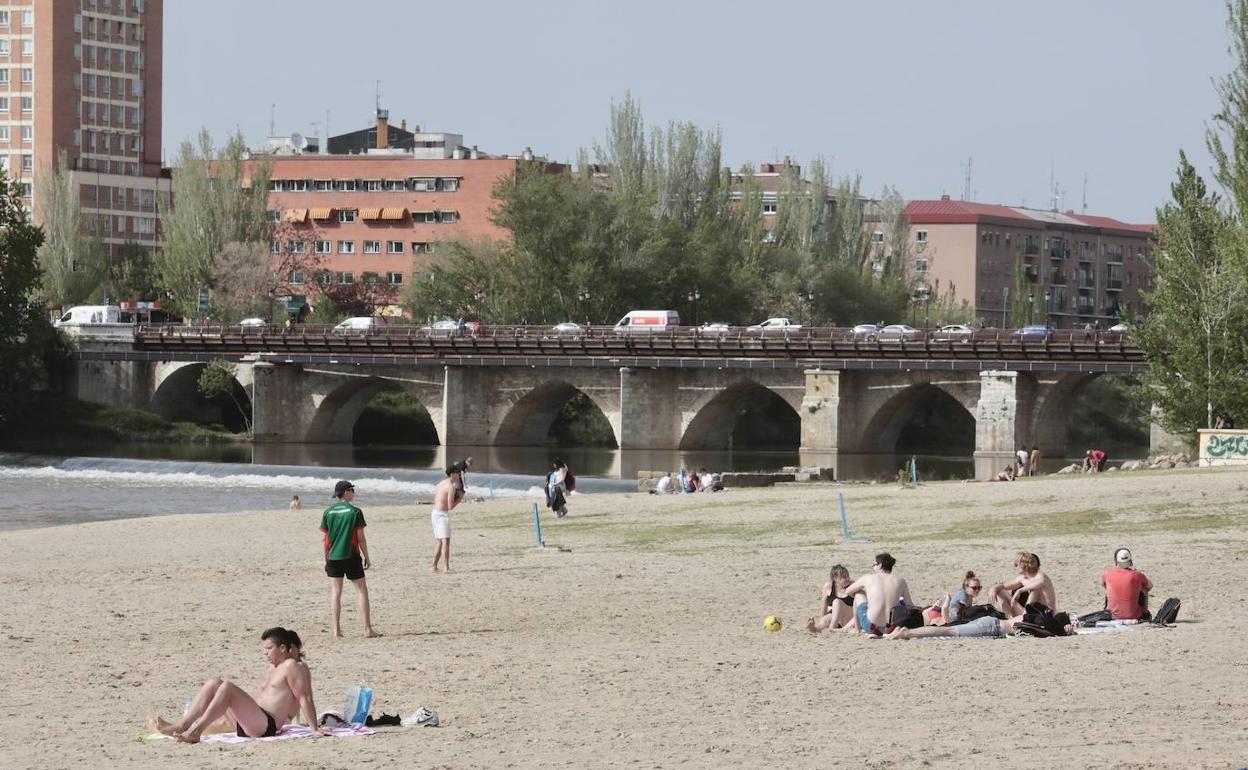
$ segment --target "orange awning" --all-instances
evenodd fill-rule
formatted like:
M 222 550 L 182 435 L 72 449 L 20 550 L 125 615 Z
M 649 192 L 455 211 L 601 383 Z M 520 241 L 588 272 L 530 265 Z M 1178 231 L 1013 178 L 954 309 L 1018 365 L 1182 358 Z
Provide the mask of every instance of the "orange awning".
M 307 219 L 308 211 L 307 209 L 288 209 L 283 212 L 282 220 L 286 222 L 294 222 L 299 223 L 303 222 Z
M 380 220 L 401 221 L 406 219 L 408 215 L 407 208 L 385 208 L 381 210 Z
M 326 208 L 314 208 L 310 209 L 310 218 L 314 220 L 327 220 L 332 218 L 334 209 L 330 208 Z
M 363 220 L 376 220 L 381 218 L 382 208 L 361 208 L 359 211 L 359 217 Z

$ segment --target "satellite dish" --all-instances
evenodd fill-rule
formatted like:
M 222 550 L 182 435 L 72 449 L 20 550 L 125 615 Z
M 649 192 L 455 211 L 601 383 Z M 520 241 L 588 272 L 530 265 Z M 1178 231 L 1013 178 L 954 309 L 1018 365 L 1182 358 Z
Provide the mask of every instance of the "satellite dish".
M 308 141 L 302 134 L 295 132 L 290 135 L 289 141 L 294 148 L 298 150 L 304 150 L 308 145 Z

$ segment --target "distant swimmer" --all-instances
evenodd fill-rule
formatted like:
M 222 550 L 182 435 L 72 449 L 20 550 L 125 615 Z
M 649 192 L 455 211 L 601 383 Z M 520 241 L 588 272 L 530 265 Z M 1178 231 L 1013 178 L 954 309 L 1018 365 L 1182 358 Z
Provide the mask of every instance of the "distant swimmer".
M 295 631 L 276 626 L 261 633 L 262 651 L 270 666 L 254 697 L 231 681 L 218 677 L 211 678 L 204 683 L 181 720 L 170 722 L 158 716 L 149 717 L 147 723 L 150 729 L 188 743 L 198 743 L 205 732 L 233 732 L 240 737 L 270 737 L 276 735 L 296 713 L 301 714 L 304 723 L 313 729 L 313 736 L 329 734 L 329 729 L 317 727 L 317 713 L 314 702 L 310 672 L 303 661 L 302 642 Z
M 290 510 L 298 510 L 302 508 L 302 507 L 299 495 L 293 495 L 289 507 Z
M 344 576 L 356 587 L 365 638 L 382 636 L 371 627 L 369 596 L 364 572 L 372 566 L 364 531 L 366 524 L 362 511 L 352 504 L 355 489 L 352 483 L 344 480 L 336 483 L 334 495 L 339 501 L 324 511 L 320 526 L 322 532 L 326 574 L 331 578 L 330 608 L 332 636 L 340 638 L 341 597 Z

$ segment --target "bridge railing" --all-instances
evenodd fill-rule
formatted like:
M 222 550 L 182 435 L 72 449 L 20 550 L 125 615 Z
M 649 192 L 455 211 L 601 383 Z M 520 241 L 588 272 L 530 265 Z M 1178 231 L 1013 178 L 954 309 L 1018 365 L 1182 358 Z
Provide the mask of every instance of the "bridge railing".
M 344 331 L 324 325 L 297 325 L 289 329 L 278 326 L 191 326 L 171 324 L 143 324 L 136 330 L 136 348 L 147 350 L 243 353 L 267 352 L 437 356 L 443 355 L 624 356 L 815 359 L 824 358 L 927 358 L 985 360 L 1143 360 L 1142 352 L 1123 334 L 1061 330 L 1024 335 L 1010 329 L 984 329 L 960 338 L 935 339 L 932 330 L 918 330 L 907 338 L 889 339 L 838 327 L 815 327 L 766 331 L 737 328 L 714 332 L 697 327 L 673 327 L 661 331 L 621 333 L 611 326 L 588 326 L 572 332 L 558 332 L 547 326 L 488 326 L 440 330 L 408 324 L 395 324 L 374 329 Z

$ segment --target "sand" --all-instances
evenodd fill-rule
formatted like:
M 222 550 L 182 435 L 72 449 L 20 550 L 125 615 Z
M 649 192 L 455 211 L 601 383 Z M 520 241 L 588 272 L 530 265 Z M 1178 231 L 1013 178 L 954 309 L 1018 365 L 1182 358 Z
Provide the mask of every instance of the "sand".
M 548 548 L 535 549 L 527 503 L 499 501 L 461 506 L 455 513 L 454 575 L 429 575 L 432 541 L 427 507 L 371 508 L 367 488 L 358 489 L 376 567 L 368 574 L 379 640 L 360 639 L 353 592 L 346 588 L 343 641 L 330 639 L 316 510 L 183 515 L 0 533 L 0 574 L 5 590 L 1 767 L 738 767 L 1240 767 L 1248 756 L 1244 588 L 1246 544 L 1248 470 L 1220 469 L 1043 478 L 998 484 L 804 486 L 687 496 L 578 496 L 567 519 L 543 521 Z M 1015 550 L 1036 551 L 1055 581 L 1061 607 L 1084 611 L 1100 607 L 1099 575 L 1120 545 L 1130 546 L 1161 597 L 1183 597 L 1179 625 L 1079 638 L 899 641 L 808 634 L 803 627 L 833 562 L 864 574 L 877 551 L 890 550 L 918 599 L 934 599 L 955 588 L 968 567 L 990 582 L 1009 577 Z M 277 623 L 295 628 L 305 641 L 320 709 L 341 708 L 346 687 L 360 682 L 376 689 L 374 712 L 410 714 L 423 704 L 440 712 L 441 728 L 388 728 L 371 737 L 201 746 L 136 742 L 147 713 L 174 715 L 205 678 L 218 674 L 253 688 L 264 672 L 258 633 Z M 868 543 L 842 543 L 836 511 L 837 492 L 846 496 L 852 526 Z M 766 634 L 760 621 L 774 612 L 787 622 L 781 633 Z

